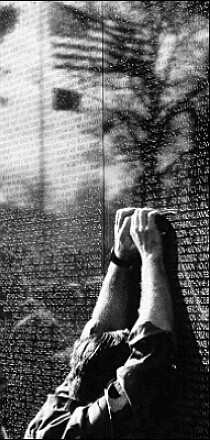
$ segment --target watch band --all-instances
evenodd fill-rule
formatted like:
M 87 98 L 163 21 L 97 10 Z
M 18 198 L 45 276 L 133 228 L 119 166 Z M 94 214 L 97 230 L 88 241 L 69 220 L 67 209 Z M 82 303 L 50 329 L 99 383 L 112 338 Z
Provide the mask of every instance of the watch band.
M 129 268 L 131 266 L 130 262 L 125 262 L 127 261 L 122 260 L 116 256 L 116 255 L 113 248 L 112 249 L 110 254 L 110 258 L 109 261 L 114 263 L 115 264 L 119 267 Z

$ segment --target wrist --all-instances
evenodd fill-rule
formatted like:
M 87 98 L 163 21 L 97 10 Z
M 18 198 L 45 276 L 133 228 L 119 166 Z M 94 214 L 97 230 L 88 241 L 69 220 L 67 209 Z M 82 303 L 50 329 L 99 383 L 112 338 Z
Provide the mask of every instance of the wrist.
M 115 264 L 116 266 L 121 267 L 126 269 L 127 268 L 129 269 L 131 265 L 131 263 L 126 259 L 122 257 L 117 252 L 116 254 L 114 249 L 113 247 L 110 253 L 110 257 L 109 261 Z
M 142 268 L 146 268 L 155 267 L 162 269 L 164 269 L 164 263 L 162 254 L 157 255 L 151 254 L 147 254 L 149 255 L 142 256 Z

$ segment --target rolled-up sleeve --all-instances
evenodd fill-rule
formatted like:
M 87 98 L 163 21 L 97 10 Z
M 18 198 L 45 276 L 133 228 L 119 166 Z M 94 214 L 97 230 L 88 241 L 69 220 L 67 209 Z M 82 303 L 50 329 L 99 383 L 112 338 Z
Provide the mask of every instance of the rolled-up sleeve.
M 108 409 L 108 405 L 105 396 L 102 397 L 92 404 L 86 406 L 76 405 L 73 403 L 70 404 L 66 398 L 66 406 L 63 397 L 61 403 L 59 397 L 54 395 L 49 395 L 46 402 L 33 421 L 29 425 L 25 434 L 24 439 L 62 439 L 64 440 L 89 438 L 94 439 L 109 439 L 111 436 L 111 430 L 110 417 Z
M 170 332 L 166 332 L 156 327 L 152 323 L 148 322 L 140 327 L 135 327 L 135 331 L 131 332 L 129 342 L 131 354 L 125 364 L 117 370 L 117 377 L 123 389 L 126 394 L 131 405 L 138 405 L 142 401 L 143 406 L 147 406 L 147 402 L 154 400 L 156 395 L 165 387 L 166 381 L 168 374 L 176 369 L 174 351 L 174 335 Z
M 158 411 L 162 405 L 165 392 L 170 387 L 169 378 L 175 369 L 174 362 L 173 335 L 155 327 L 152 323 L 148 322 L 140 327 L 136 326 L 131 332 L 127 340 L 130 354 L 123 366 L 116 369 L 116 375 L 110 383 L 102 396 L 93 403 L 83 407 L 77 402 L 70 399 L 68 378 L 62 386 L 58 388 L 55 395 L 49 396 L 48 400 L 40 412 L 30 425 L 24 439 L 48 439 L 95 438 L 142 438 L 141 436 L 146 430 L 147 434 L 153 423 L 155 413 L 159 424 Z M 136 437 L 129 437 L 130 432 L 134 432 Z
M 166 438 L 171 428 L 172 412 L 171 408 L 175 390 L 177 385 L 177 376 L 175 360 L 175 342 L 174 335 L 170 332 L 166 332 L 157 328 L 152 323 L 148 322 L 138 329 L 135 325 L 135 331 L 130 334 L 129 342 L 131 354 L 125 364 L 117 370 L 117 379 L 125 394 L 132 410 L 132 424 L 136 432 L 144 438 Z

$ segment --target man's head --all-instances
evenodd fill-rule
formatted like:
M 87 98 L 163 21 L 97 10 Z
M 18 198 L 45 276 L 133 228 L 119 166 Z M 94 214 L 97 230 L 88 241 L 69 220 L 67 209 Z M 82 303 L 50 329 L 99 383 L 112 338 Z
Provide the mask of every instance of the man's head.
M 129 348 L 124 335 L 117 332 L 111 332 L 99 335 L 95 335 L 87 339 L 79 340 L 75 343 L 70 363 L 71 369 L 68 379 L 69 385 L 70 397 L 74 398 L 84 405 L 94 401 L 101 395 L 109 382 L 116 377 L 116 369 L 123 365 L 130 353 Z

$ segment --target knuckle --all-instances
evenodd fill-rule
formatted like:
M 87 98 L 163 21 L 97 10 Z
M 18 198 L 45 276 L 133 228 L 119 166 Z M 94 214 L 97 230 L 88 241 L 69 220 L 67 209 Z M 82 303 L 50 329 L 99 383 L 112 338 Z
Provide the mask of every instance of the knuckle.
M 157 217 L 158 211 L 156 210 L 152 210 L 148 215 L 149 225 L 150 229 L 151 227 L 154 228 L 156 226 L 155 221 L 156 215 Z
M 153 220 L 154 219 L 156 214 L 153 212 L 149 212 L 148 216 L 148 220 Z

